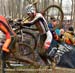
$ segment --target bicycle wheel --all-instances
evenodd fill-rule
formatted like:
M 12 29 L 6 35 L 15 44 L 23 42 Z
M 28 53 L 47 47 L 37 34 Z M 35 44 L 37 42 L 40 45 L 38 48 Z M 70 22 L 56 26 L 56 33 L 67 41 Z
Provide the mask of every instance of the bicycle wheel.
M 39 65 L 35 60 L 35 55 L 33 54 L 35 54 L 32 48 L 26 44 L 25 44 L 21 42 L 19 44 L 17 41 L 15 48 L 16 49 L 10 49 L 10 55 L 7 55 L 7 58 L 5 60 L 1 61 L 1 72 L 4 73 L 5 73 L 5 69 L 8 68 L 19 68 L 17 67 L 25 68 L 34 67 L 35 68 L 39 67 Z M 32 53 L 27 55 L 24 53 L 27 53 L 28 52 L 29 48 Z M 28 50 L 26 49 L 27 47 L 28 49 Z M 5 64 L 6 67 L 4 67 Z
M 28 52 L 23 55 L 26 55 L 33 53 L 31 51 L 31 47 L 33 50 L 36 49 L 37 45 L 37 41 L 35 37 L 31 32 L 27 30 L 27 31 L 24 29 L 20 29 L 16 30 L 16 31 L 18 38 L 18 42 L 21 42 L 25 44 L 25 46 L 26 44 L 28 48 L 25 49 L 29 51 Z M 29 50 L 28 49 L 29 47 Z
M 33 60 L 35 59 L 34 50 L 35 49 L 33 49 L 28 45 L 24 43 L 18 43 L 18 48 L 20 49 L 17 49 L 17 53 L 18 52 L 20 56 L 24 56 L 25 57 L 26 56 Z
M 55 16 L 59 21 L 58 24 L 59 22 L 58 27 L 61 28 L 62 27 L 63 17 L 64 19 L 64 14 L 61 8 L 57 5 L 52 5 L 48 6 L 43 12 L 43 16 L 44 15 L 48 22 L 50 22 L 50 18 L 51 16 Z
M 11 51 L 13 55 L 17 62 L 18 60 L 20 64 L 21 63 L 24 65 L 31 65 L 37 67 L 40 65 L 35 61 L 35 54 L 32 48 L 26 44 L 19 42 L 21 43 L 17 43 L 16 46 L 15 52 L 12 51 L 14 50 Z M 30 49 L 31 54 L 26 55 L 25 53 L 26 53 L 30 50 L 27 50 L 27 48 Z

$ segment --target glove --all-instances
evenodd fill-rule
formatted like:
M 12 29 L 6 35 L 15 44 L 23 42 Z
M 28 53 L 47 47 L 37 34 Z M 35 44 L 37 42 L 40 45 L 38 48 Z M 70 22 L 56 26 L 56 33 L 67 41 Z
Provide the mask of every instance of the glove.
M 21 25 L 29 27 L 33 24 L 29 23 L 24 23 Z
M 30 20 L 25 20 L 23 23 L 23 25 L 30 27 L 32 25 L 34 25 L 28 21 Z
M 25 19 L 24 23 L 28 23 L 30 21 L 26 20 Z

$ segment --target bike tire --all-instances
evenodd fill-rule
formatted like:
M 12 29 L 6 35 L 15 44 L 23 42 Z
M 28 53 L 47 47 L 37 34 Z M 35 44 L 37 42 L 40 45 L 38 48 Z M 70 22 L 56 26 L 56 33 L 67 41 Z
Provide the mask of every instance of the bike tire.
M 27 44 L 28 47 L 33 49 L 34 51 L 36 49 L 37 45 L 37 40 L 33 33 L 30 32 L 32 31 L 28 31 L 27 29 L 27 31 L 23 29 L 18 29 L 17 28 L 16 33 L 18 37 L 18 41 L 19 40 L 18 42 L 22 42 L 22 43 Z M 29 49 L 29 53 L 25 55 L 31 54 L 32 52 L 31 53 Z M 22 31 L 22 32 L 21 33 L 21 31 Z M 23 35 L 23 36 L 22 37 L 22 35 Z
M 28 64 L 28 65 L 31 65 L 35 67 L 39 67 L 39 64 L 35 61 L 35 53 L 34 53 L 34 50 L 29 46 L 27 44 L 24 44 L 24 43 L 18 43 L 16 44 L 16 49 L 15 49 L 15 52 L 12 51 L 11 52 L 16 60 L 16 62 L 18 60 L 20 62 L 24 64 Z M 22 47 L 19 47 L 21 45 L 22 46 L 25 48 L 26 46 L 30 48 L 30 50 L 32 50 L 32 53 L 30 54 L 30 58 L 29 55 L 24 55 L 22 54 L 23 51 L 21 51 Z M 19 48 L 18 47 L 19 47 Z M 32 54 L 32 55 L 31 55 Z M 32 56 L 32 57 L 31 57 Z
M 20 66 L 14 66 L 12 65 L 17 65 L 17 64 L 22 66 L 24 68 L 25 66 L 25 69 L 27 65 L 27 67 L 30 66 L 28 67 L 33 66 L 36 68 L 38 64 L 35 60 L 35 54 L 32 48 L 26 44 L 25 44 L 21 42 L 19 43 L 17 42 L 15 46 L 15 47 L 16 48 L 11 50 L 10 48 L 10 53 L 11 55 L 12 54 L 12 58 L 10 54 L 6 59 L 2 61 L 1 62 L 1 72 L 4 73 L 5 73 L 5 69 L 9 67 L 9 68 L 18 68 Z M 26 55 L 25 56 L 23 52 L 25 48 L 26 49 L 27 46 L 29 50 L 30 48 L 30 51 L 33 53 Z M 8 66 L 8 67 L 4 68 L 4 64 Z M 14 61 L 15 63 L 16 64 L 13 63 Z M 23 51 L 21 50 L 23 49 Z M 12 60 L 12 64 L 11 62 Z
M 60 6 L 56 5 L 50 5 L 45 9 L 44 9 L 42 13 L 45 17 L 47 15 L 45 15 L 48 10 L 52 8 L 57 8 L 61 14 L 60 15 L 60 19 L 59 26 L 57 27 L 61 28 L 62 27 L 62 23 L 64 18 L 64 14 Z

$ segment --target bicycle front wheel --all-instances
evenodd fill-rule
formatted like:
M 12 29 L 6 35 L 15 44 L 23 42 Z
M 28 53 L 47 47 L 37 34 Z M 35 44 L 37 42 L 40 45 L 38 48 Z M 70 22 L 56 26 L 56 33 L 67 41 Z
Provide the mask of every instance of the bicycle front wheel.
M 14 53 L 12 50 L 12 54 L 13 53 L 15 59 L 17 60 L 24 65 L 32 65 L 37 67 L 38 66 L 40 65 L 35 61 L 35 54 L 32 48 L 30 47 L 26 44 L 22 43 L 18 43 L 17 45 L 16 43 L 16 47 L 17 47 Z M 31 49 L 29 50 L 33 53 L 26 55 L 28 51 L 26 48 L 30 49 L 29 48 Z
M 20 29 L 16 30 L 16 31 L 18 38 L 18 42 L 21 42 L 25 44 L 26 46 L 27 44 L 27 48 L 24 48 L 28 50 L 28 49 L 29 47 L 29 51 L 27 52 L 28 53 L 24 55 L 28 55 L 28 54 L 32 53 L 30 48 L 34 49 L 32 50 L 36 49 L 37 45 L 37 41 L 34 35 L 34 34 L 27 30 L 27 31 L 23 29 Z

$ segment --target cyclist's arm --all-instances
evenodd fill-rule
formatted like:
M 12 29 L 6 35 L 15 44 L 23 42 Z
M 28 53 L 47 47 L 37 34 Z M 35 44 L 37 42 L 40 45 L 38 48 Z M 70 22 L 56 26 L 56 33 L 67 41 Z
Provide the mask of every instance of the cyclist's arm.
M 22 25 L 29 26 L 33 25 L 41 19 L 41 17 L 35 17 L 34 19 L 28 22 L 26 22 Z

